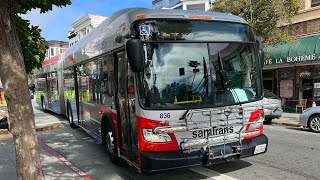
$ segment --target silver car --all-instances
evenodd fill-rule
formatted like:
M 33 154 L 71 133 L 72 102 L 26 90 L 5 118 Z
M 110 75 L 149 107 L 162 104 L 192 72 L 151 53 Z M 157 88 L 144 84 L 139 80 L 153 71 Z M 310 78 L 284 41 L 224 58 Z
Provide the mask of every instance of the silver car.
M 320 106 L 315 106 L 317 107 L 313 107 L 305 109 L 301 115 L 300 116 L 300 120 L 299 124 L 305 127 L 309 128 L 314 132 L 320 132 Z
M 279 118 L 282 116 L 283 111 L 281 105 L 281 101 L 276 95 L 271 92 L 267 90 L 265 90 L 264 93 L 264 98 L 263 100 L 264 108 L 265 122 L 267 123 L 271 123 L 272 119 Z

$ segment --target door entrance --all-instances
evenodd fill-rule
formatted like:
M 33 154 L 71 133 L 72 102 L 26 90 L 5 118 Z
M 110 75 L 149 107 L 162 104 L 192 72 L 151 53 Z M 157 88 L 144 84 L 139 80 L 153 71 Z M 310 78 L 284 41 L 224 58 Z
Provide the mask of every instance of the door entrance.
M 132 98 L 133 79 L 132 81 L 133 75 L 128 75 L 128 64 L 124 51 L 115 53 L 115 64 L 117 64 L 117 93 L 117 111 L 119 122 L 120 122 L 119 127 L 119 133 L 121 145 L 121 154 L 125 155 L 128 158 L 132 161 L 137 162 L 137 143 L 136 139 L 137 135 L 135 129 L 136 129 L 135 122 L 135 112 L 134 103 L 134 93 Z M 130 90 L 128 93 L 128 88 Z

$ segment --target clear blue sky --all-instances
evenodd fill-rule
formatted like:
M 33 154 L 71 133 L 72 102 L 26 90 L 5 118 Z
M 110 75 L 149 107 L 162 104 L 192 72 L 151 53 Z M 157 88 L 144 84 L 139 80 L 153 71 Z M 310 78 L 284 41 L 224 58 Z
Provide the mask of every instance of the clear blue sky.
M 30 20 L 32 25 L 39 26 L 42 30 L 42 36 L 47 40 L 59 40 L 68 41 L 68 33 L 71 29 L 71 25 L 77 20 L 87 14 L 95 14 L 105 16 L 109 16 L 113 13 L 121 9 L 129 7 L 145 7 L 149 8 L 153 5 L 151 0 L 72 0 L 72 4 L 66 7 L 60 8 L 54 6 L 53 10 L 44 14 L 40 14 L 39 10 L 33 10 L 22 18 Z

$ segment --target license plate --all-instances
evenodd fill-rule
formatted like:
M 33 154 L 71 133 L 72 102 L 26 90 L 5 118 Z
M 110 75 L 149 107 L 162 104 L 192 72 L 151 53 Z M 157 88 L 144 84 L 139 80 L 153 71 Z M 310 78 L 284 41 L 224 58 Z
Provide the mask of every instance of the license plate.
M 265 152 L 266 148 L 267 145 L 265 144 L 260 144 L 262 145 L 257 145 L 255 148 L 254 154 L 257 154 Z

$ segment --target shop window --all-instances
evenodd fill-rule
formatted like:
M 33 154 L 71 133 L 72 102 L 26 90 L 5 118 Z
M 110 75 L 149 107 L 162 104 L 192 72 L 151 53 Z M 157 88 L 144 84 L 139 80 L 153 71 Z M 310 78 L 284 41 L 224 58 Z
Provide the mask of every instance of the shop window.
M 280 83 L 280 97 L 283 98 L 292 98 L 293 96 L 293 80 L 281 80 Z
M 311 7 L 313 7 L 320 6 L 320 0 L 311 0 Z

